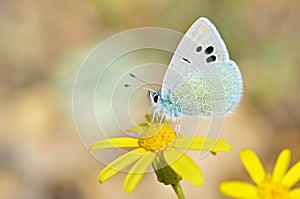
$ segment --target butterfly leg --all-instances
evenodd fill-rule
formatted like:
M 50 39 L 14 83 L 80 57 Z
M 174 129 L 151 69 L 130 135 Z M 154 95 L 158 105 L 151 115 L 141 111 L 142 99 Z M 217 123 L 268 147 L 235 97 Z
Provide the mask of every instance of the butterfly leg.
M 166 116 L 165 111 L 161 110 L 160 121 L 159 123 L 161 124 L 162 123 L 166 120 Z
M 158 118 L 158 111 L 159 111 L 156 107 L 153 112 L 152 119 L 151 118 L 151 123 L 154 123 L 154 120 L 155 122 Z
M 176 125 L 175 130 L 177 133 L 180 133 L 182 120 L 180 117 L 177 117 L 175 120 Z
M 165 115 L 163 110 L 160 108 L 155 108 L 153 112 L 153 117 L 152 115 L 151 123 L 158 122 L 161 124 L 165 119 Z

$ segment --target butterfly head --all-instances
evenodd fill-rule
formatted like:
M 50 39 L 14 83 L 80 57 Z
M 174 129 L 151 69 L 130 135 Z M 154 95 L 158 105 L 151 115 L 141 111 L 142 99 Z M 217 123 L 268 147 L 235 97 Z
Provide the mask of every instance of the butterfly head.
M 157 105 L 159 102 L 161 98 L 161 92 L 159 91 L 149 91 L 148 89 L 148 96 L 152 105 Z

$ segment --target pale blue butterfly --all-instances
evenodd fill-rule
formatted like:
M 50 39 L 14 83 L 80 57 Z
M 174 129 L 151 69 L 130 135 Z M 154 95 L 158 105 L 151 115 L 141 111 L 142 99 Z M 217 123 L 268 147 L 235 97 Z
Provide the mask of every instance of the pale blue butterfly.
M 206 18 L 201 17 L 192 25 L 183 37 L 178 46 L 172 58 L 164 77 L 161 91 L 149 91 L 149 97 L 154 108 L 154 116 L 160 114 L 161 118 L 175 120 L 183 118 L 196 118 L 201 119 L 218 116 L 222 116 L 234 109 L 241 99 L 242 93 L 242 78 L 239 69 L 235 63 L 229 59 L 229 55 L 225 45 L 220 35 L 213 24 Z

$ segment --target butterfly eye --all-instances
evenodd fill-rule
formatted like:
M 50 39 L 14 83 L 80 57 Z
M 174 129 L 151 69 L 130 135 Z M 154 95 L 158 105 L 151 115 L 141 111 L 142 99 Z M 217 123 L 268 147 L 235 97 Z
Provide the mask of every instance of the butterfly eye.
M 199 52 L 197 53 L 201 52 L 202 48 L 202 46 L 198 46 L 196 49 L 196 52 Z
M 210 54 L 214 51 L 214 47 L 212 46 L 210 46 L 205 49 L 205 54 Z
M 215 61 L 216 61 L 216 56 L 212 55 L 213 56 L 209 56 L 206 60 L 207 64 L 208 63 Z
M 159 98 L 158 94 L 157 96 L 156 94 L 153 98 L 154 103 L 157 103 Z
M 149 90 L 148 92 L 148 97 L 149 97 L 152 104 L 157 104 L 159 102 L 160 98 L 160 92 L 158 91 L 154 91 L 152 94 Z

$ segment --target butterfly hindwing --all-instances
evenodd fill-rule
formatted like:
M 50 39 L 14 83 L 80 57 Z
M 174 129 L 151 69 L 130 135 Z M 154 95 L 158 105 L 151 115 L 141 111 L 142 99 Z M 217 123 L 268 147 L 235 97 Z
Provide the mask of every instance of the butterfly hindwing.
M 223 61 L 225 62 L 220 62 L 205 64 L 195 72 L 185 77 L 185 79 L 179 82 L 170 94 L 172 99 L 180 102 L 181 110 L 181 117 L 194 118 L 201 118 L 201 119 L 223 115 L 234 108 L 240 100 L 242 93 L 242 77 L 236 64 L 232 61 Z

